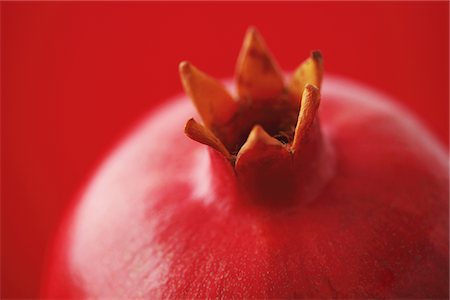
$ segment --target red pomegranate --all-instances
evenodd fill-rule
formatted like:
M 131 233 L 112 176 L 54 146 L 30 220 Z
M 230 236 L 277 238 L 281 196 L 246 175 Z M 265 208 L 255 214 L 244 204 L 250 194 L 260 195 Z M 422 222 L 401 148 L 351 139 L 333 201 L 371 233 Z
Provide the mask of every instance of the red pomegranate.
M 442 147 L 407 113 L 380 94 L 344 79 L 327 76 L 321 92 L 322 60 L 320 52 L 314 52 L 294 73 L 288 86 L 257 32 L 249 29 L 238 62 L 235 98 L 220 83 L 185 62 L 180 67 L 183 85 L 196 107 L 203 125 L 190 118 L 184 130 L 191 140 L 182 133 L 183 123 L 196 113 L 185 97 L 174 99 L 166 107 L 151 115 L 104 163 L 67 219 L 55 249 L 44 295 L 69 297 L 194 298 L 449 298 L 448 157 Z

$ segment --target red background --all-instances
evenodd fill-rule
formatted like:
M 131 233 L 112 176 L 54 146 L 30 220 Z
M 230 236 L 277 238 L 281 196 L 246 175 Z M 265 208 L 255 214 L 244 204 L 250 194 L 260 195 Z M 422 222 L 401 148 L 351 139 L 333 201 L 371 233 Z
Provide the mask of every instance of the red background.
M 257 25 L 283 69 L 292 69 L 314 49 L 321 49 L 325 57 L 326 71 L 356 79 L 379 89 L 395 97 L 423 120 L 431 131 L 448 147 L 448 3 L 376 3 L 372 2 L 352 3 L 95 3 L 9 3 L 1 2 L 1 84 L 1 269 L 2 297 L 37 297 L 46 253 L 64 209 L 93 171 L 104 155 L 152 108 L 164 102 L 166 98 L 181 92 L 177 69 L 178 62 L 187 58 L 200 68 L 218 77 L 226 77 L 232 74 L 244 32 L 249 25 Z

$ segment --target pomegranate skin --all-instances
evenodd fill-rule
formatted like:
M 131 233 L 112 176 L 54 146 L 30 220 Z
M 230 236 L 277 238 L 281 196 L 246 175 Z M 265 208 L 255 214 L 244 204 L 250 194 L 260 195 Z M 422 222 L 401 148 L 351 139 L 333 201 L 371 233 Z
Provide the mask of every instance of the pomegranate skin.
M 65 222 L 54 250 L 43 293 L 46 297 L 78 297 L 217 298 L 449 298 L 448 157 L 445 151 L 411 116 L 378 93 L 343 79 L 327 76 L 323 85 L 320 119 L 323 132 L 332 150 L 332 176 L 325 184 L 310 187 L 317 190 L 312 197 L 300 193 L 288 202 L 281 198 L 274 202 L 244 201 L 235 187 L 232 168 L 214 151 L 185 137 L 182 130 L 185 121 L 196 112 L 184 96 L 173 101 L 160 111 L 152 114 L 110 155 L 91 182 Z

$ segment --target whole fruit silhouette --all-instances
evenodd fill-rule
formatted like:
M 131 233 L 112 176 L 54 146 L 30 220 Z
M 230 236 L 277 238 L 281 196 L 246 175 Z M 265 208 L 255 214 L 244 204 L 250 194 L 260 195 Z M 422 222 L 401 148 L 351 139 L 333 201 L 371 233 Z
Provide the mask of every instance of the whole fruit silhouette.
M 69 297 L 188 298 L 448 298 L 449 271 L 448 266 L 448 158 L 446 153 L 413 118 L 380 95 L 351 82 L 334 77 L 326 78 L 321 92 L 323 66 L 321 54 L 316 51 L 293 73 L 288 85 L 257 31 L 249 29 L 237 64 L 236 93 L 234 98 L 223 85 L 186 62 L 179 66 L 184 89 L 196 105 L 202 124 L 190 117 L 200 120 L 187 100 L 180 96 L 149 117 L 104 163 L 67 219 L 55 249 L 44 295 Z M 192 140 L 185 137 L 181 129 L 186 119 L 185 132 Z

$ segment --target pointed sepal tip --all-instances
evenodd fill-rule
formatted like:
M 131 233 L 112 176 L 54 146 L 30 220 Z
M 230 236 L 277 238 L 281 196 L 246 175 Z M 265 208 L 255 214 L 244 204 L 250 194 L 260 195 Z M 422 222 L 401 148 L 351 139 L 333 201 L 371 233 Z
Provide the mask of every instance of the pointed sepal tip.
M 199 70 L 190 63 L 186 61 L 184 61 L 179 64 L 179 70 L 182 83 L 185 90 L 188 95 L 192 100 L 205 125 L 210 128 L 214 127 L 214 125 L 219 125 L 224 124 L 232 118 L 238 107 L 238 105 L 226 89 L 220 82 Z
M 322 82 L 323 74 L 323 60 L 322 55 L 320 51 L 316 50 L 311 53 L 310 57 L 303 62 L 298 67 L 294 72 L 289 86 L 291 91 L 294 95 L 297 100 L 300 100 L 303 94 L 306 84 L 312 84 L 320 90 Z
M 270 100 L 277 97 L 284 90 L 284 85 L 283 76 L 278 65 L 272 56 L 259 32 L 254 27 L 250 27 L 247 31 L 238 60 L 236 69 L 237 91 L 240 98 L 256 100 Z

